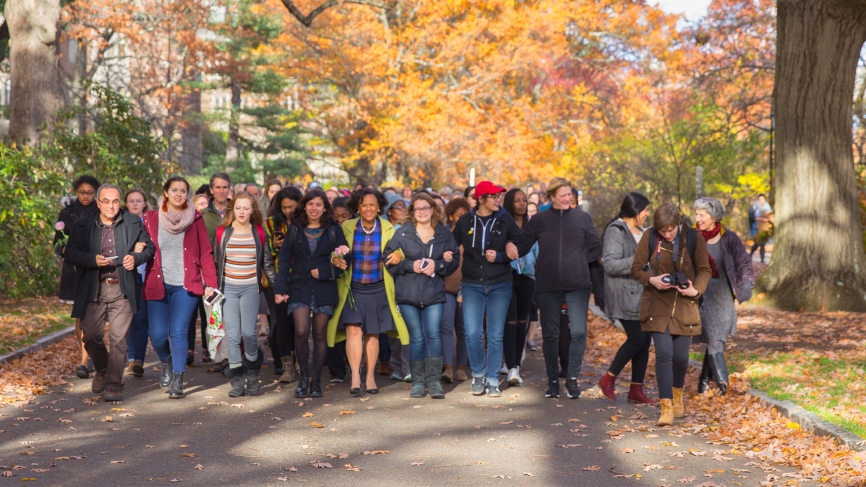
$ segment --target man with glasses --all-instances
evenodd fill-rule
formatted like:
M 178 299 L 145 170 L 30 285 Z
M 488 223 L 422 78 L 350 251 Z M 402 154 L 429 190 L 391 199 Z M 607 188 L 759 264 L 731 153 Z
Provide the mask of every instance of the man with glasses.
M 106 402 L 121 401 L 123 388 L 122 379 L 127 357 L 126 338 L 133 315 L 142 304 L 139 299 L 142 280 L 137 267 L 154 257 L 155 247 L 138 217 L 133 217 L 121 209 L 121 191 L 113 184 L 103 184 L 96 192 L 96 201 L 99 211 L 88 217 L 78 220 L 72 227 L 64 256 L 67 263 L 76 267 L 76 288 L 72 316 L 80 319 L 84 345 L 94 364 L 95 373 L 92 384 L 92 392 L 103 395 Z M 109 322 L 110 353 L 103 340 L 105 322 Z

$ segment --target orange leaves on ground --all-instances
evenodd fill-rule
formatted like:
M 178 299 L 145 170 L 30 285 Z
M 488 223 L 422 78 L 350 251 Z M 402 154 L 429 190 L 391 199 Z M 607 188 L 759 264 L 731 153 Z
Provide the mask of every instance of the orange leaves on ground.
M 37 395 L 43 393 L 49 388 L 67 384 L 64 375 L 71 373 L 79 358 L 80 350 L 73 335 L 55 344 L 26 355 L 20 359 L 11 361 L 0 365 L 0 408 L 10 405 L 28 401 Z

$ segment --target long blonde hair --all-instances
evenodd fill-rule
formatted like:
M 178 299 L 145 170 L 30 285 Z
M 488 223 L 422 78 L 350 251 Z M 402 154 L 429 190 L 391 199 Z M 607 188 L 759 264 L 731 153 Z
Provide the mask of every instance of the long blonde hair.
M 224 220 L 222 224 L 223 227 L 230 227 L 235 220 L 234 213 L 234 207 L 237 201 L 244 199 L 248 200 L 250 202 L 252 209 L 252 214 L 250 221 L 255 224 L 261 226 L 263 225 L 264 218 L 256 199 L 246 191 L 242 191 L 233 198 L 227 207 Z

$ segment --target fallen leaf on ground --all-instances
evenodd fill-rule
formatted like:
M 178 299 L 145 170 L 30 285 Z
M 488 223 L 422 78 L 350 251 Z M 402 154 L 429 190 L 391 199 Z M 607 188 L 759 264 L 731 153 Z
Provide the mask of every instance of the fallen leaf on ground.
M 347 463 L 343 466 L 349 471 L 360 472 L 361 469 L 358 467 Z
M 423 462 L 414 462 L 410 463 L 410 466 L 417 466 L 424 465 L 425 462 L 421 461 Z
M 303 414 L 303 417 L 306 418 L 314 417 L 314 413 L 310 412 L 307 412 Z
M 315 421 L 314 420 L 311 424 L 313 427 L 318 428 L 322 428 L 325 426 Z
M 580 470 L 585 471 L 598 471 L 600 470 L 600 466 L 594 465 L 592 466 L 584 467 Z

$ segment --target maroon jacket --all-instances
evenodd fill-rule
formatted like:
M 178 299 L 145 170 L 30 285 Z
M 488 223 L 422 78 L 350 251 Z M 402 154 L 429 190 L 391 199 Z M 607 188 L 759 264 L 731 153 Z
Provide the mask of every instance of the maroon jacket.
M 204 220 L 200 212 L 196 211 L 192 224 L 186 231 L 184 237 L 184 289 L 193 294 L 200 296 L 204 294 L 205 282 L 208 287 L 218 288 L 215 264 L 211 245 Z M 143 295 L 144 300 L 160 300 L 165 296 L 160 247 L 158 240 L 159 220 L 158 211 L 147 211 L 144 218 L 144 226 L 156 247 L 154 258 L 147 263 Z

